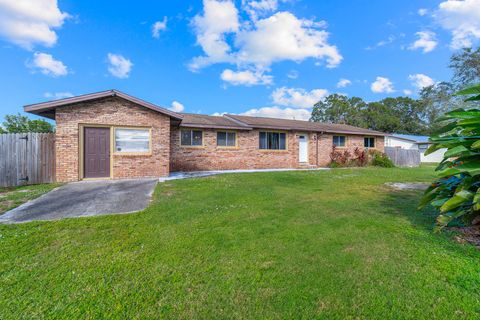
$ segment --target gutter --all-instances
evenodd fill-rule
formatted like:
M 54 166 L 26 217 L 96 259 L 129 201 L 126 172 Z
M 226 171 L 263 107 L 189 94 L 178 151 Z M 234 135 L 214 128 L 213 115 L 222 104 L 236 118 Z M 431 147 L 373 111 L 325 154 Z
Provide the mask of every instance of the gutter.
M 324 133 L 325 132 L 321 132 L 318 134 L 317 132 L 316 139 L 316 165 L 318 168 L 319 162 L 319 138 L 322 138 Z

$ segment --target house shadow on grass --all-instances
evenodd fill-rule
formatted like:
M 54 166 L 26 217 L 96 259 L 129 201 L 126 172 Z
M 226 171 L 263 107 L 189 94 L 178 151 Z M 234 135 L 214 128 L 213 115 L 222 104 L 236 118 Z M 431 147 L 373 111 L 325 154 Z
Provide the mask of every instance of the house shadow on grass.
M 454 237 L 460 233 L 445 228 L 441 233 L 434 233 L 435 221 L 438 214 L 433 207 L 429 206 L 419 211 L 418 207 L 424 191 L 419 190 L 409 191 L 387 188 L 382 191 L 382 198 L 381 202 L 383 207 L 382 213 L 388 215 L 401 216 L 407 218 L 408 220 L 415 229 L 422 231 L 422 234 L 412 235 L 419 241 L 427 241 L 431 245 L 434 243 L 450 251 L 460 255 L 474 257 L 478 258 L 478 249 L 473 245 L 462 242 L 463 245 L 456 241 Z
M 395 190 L 388 187 L 383 193 L 382 204 L 385 209 L 383 213 L 401 215 L 407 218 L 413 226 L 433 232 L 435 221 L 437 215 L 434 211 L 433 208 L 428 206 L 421 210 L 417 209 L 424 191 L 416 190 Z

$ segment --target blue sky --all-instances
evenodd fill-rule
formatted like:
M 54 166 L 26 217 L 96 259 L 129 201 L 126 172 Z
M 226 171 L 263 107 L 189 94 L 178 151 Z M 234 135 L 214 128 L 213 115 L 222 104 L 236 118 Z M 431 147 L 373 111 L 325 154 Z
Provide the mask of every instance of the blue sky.
M 463 46 L 476 45 L 480 37 L 480 0 L 410 1 L 259 0 L 217 1 L 121 1 L 1 0 L 0 5 L 0 74 L 2 103 L 0 117 L 21 111 L 23 105 L 73 95 L 95 92 L 114 88 L 162 106 L 179 111 L 210 114 L 227 112 L 266 116 L 308 118 L 312 103 L 329 93 L 337 92 L 361 97 L 368 101 L 405 94 L 415 97 L 420 87 L 442 80 L 449 80 L 451 75 L 447 67 L 450 55 Z

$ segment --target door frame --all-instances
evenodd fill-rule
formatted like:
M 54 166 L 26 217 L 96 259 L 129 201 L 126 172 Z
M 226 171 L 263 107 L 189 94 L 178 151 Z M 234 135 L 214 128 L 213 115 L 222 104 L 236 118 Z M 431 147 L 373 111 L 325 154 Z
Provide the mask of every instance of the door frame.
M 297 133 L 298 147 L 298 162 L 301 163 L 309 163 L 309 135 L 306 133 Z M 301 160 L 300 162 L 300 136 L 304 136 L 306 140 L 306 161 L 302 162 Z
M 113 179 L 113 150 L 114 152 L 113 146 L 113 142 L 114 138 L 113 133 L 113 126 L 109 125 L 95 124 L 79 124 L 79 157 L 78 161 L 79 165 L 79 173 L 78 180 L 98 180 Z M 85 127 L 108 128 L 110 135 L 110 153 L 109 157 L 110 167 L 110 177 L 92 178 L 85 178 L 84 173 L 84 143 L 85 145 L 84 136 Z

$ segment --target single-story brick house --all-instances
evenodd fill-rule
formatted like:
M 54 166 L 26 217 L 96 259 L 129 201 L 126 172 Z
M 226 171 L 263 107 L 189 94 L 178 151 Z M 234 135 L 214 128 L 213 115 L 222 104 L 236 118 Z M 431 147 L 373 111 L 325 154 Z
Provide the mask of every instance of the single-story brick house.
M 215 116 L 177 113 L 115 90 L 101 92 L 25 106 L 24 111 L 56 120 L 56 181 L 65 182 L 96 178 L 109 178 L 113 179 L 168 176 L 171 171 L 187 171 L 241 169 L 298 168 L 328 166 L 332 145 L 352 151 L 357 147 L 384 150 L 384 133 L 341 124 L 328 124 L 303 121 L 233 115 Z

